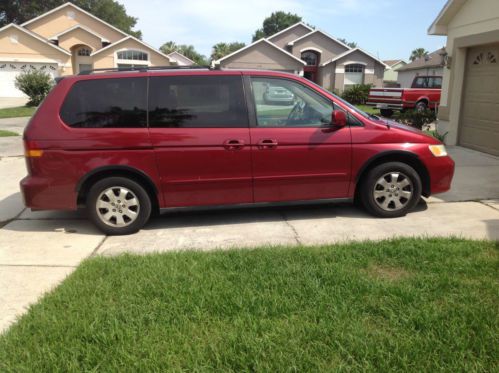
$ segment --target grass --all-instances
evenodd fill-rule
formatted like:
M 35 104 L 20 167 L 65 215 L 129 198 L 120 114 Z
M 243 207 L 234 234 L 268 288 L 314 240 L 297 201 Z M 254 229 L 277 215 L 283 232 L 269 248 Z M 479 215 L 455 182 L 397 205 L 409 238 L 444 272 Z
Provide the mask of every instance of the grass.
M 375 243 L 369 242 L 320 247 L 270 248 L 210 252 L 186 252 L 140 256 L 99 257 L 86 261 L 54 291 L 30 308 L 29 312 L 0 339 L 0 372 L 111 371 L 231 371 L 235 372 L 332 371 L 497 371 L 499 351 L 498 243 L 452 239 L 401 239 Z
M 367 105 L 362 105 L 358 104 L 360 105 L 355 105 L 356 107 L 365 112 L 369 114 L 380 115 L 380 110 L 375 107 Z
M 19 136 L 19 134 L 11 131 L 5 130 L 1 130 L 0 128 L 0 137 L 6 137 L 15 136 Z
M 34 107 L 23 106 L 21 107 L 6 108 L 0 109 L 0 119 L 3 118 L 26 117 L 31 117 L 37 109 L 38 108 Z

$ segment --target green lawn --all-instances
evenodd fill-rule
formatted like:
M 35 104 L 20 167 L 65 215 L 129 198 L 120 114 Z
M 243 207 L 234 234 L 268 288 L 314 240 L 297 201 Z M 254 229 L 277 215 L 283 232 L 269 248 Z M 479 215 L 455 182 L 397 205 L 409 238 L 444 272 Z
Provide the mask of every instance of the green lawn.
M 5 130 L 1 130 L 0 128 L 0 137 L 6 137 L 15 136 L 19 136 L 19 134 L 11 131 Z
M 37 107 L 33 107 L 24 106 L 20 107 L 6 108 L 0 109 L 0 119 L 3 118 L 26 117 L 29 117 L 33 115 Z
M 358 108 L 363 111 L 367 113 L 376 115 L 380 115 L 380 110 L 372 106 L 366 105 L 354 105 Z
M 31 308 L 28 314 L 0 338 L 0 372 L 110 371 L 129 372 L 154 371 L 231 371 L 235 372 L 326 371 L 491 371 L 498 371 L 499 343 L 499 248 L 497 243 L 468 241 L 457 239 L 401 239 L 376 243 L 357 243 L 331 246 L 202 252 L 187 252 L 141 256 L 126 256 L 88 259 L 60 286 Z

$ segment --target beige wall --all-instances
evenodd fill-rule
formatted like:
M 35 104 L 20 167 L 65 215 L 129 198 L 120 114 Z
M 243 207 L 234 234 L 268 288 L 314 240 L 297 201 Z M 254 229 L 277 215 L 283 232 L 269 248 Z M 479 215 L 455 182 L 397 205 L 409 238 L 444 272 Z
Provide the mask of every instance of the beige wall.
M 286 45 L 290 42 L 299 38 L 300 37 L 305 35 L 311 32 L 311 30 L 307 28 L 302 25 L 298 25 L 293 28 L 274 37 L 271 36 L 268 40 L 280 47 L 285 49 Z
M 265 43 L 259 43 L 221 62 L 221 67 L 237 69 L 241 68 L 277 70 L 282 70 L 301 71 L 304 65 L 281 52 L 275 48 Z
M 343 91 L 344 81 L 344 70 L 346 65 L 358 63 L 364 65 L 364 84 L 372 84 L 376 87 L 382 87 L 383 85 L 384 66 L 369 56 L 359 51 L 356 51 L 336 61 L 336 65 L 335 72 L 336 72 L 335 87 L 339 92 Z
M 27 25 L 26 28 L 46 38 L 51 37 L 79 24 L 84 26 L 108 39 L 111 42 L 115 42 L 127 36 L 100 22 L 80 11 L 72 7 L 65 7 L 55 12 L 50 14 Z M 68 17 L 68 12 L 74 12 L 74 18 Z
M 141 50 L 145 52 L 149 53 L 149 58 L 150 66 L 165 66 L 170 65 L 168 57 L 165 57 L 153 50 L 148 48 L 140 43 L 132 39 L 129 39 L 115 46 L 109 48 L 93 57 L 93 68 L 103 68 L 116 67 L 115 52 L 120 50 L 131 49 Z
M 69 51 L 72 47 L 76 45 L 83 44 L 89 46 L 92 50 L 92 52 L 102 48 L 102 42 L 100 38 L 84 30 L 80 29 L 75 29 L 63 35 L 58 38 L 59 42 L 59 46 Z
M 301 57 L 301 50 L 309 48 L 316 48 L 322 50 L 321 58 L 320 59 L 320 64 L 328 61 L 340 54 L 341 54 L 348 50 L 347 48 L 338 43 L 337 43 L 328 37 L 318 32 L 315 33 L 300 40 L 293 45 L 292 53 L 299 58 Z
M 406 63 L 401 61 L 392 66 L 384 71 L 384 75 L 383 80 L 385 81 L 392 82 L 396 82 L 398 79 L 398 74 L 397 69 L 398 69 L 406 65 Z
M 439 132 L 443 133 L 447 132 L 446 143 L 453 145 L 457 144 L 458 138 L 461 107 L 467 52 L 468 47 L 499 42 L 499 1 L 483 0 L 467 0 L 447 26 L 447 39 L 446 50 L 452 60 L 450 69 L 444 68 L 444 74 L 441 101 L 439 111 Z
M 20 62 L 26 61 L 37 62 L 57 62 L 61 65 L 67 64 L 69 66 L 65 69 L 71 71 L 70 62 L 70 56 L 23 32 L 13 27 L 10 27 L 0 32 L 0 60 L 9 61 L 17 60 Z M 17 35 L 17 43 L 13 43 L 9 38 L 13 35 Z

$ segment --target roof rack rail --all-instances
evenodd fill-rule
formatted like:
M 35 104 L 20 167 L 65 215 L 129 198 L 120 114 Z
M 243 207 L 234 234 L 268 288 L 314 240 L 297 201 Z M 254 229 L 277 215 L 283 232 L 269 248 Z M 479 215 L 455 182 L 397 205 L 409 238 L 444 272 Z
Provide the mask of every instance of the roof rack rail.
M 168 66 L 143 66 L 127 67 L 105 68 L 101 68 L 82 71 L 77 75 L 89 75 L 95 72 L 121 72 L 132 71 L 145 72 L 155 70 L 179 70 L 202 69 L 208 69 L 212 70 L 213 68 L 207 65 L 200 65 L 180 66 L 170 65 Z

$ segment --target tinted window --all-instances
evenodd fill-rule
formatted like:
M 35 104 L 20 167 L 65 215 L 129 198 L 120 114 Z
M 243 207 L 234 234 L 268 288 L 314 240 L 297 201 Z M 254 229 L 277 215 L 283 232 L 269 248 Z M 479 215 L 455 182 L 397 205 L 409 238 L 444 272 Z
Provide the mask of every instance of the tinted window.
M 66 124 L 72 127 L 85 128 L 109 128 L 124 127 L 129 128 L 146 126 L 146 99 L 147 83 L 146 78 L 120 78 L 118 79 L 100 79 L 81 81 L 75 83 L 65 100 L 60 113 L 61 117 Z
M 415 80 L 413 85 L 412 88 L 428 88 L 428 78 L 426 77 L 417 77 Z
M 226 127 L 248 127 L 247 111 L 242 86 L 242 80 L 240 76 L 170 76 L 168 77 L 154 77 L 150 78 L 149 97 L 149 127 L 203 127 L 207 128 Z
M 442 78 L 440 77 L 431 77 L 433 78 L 429 78 L 430 84 L 429 82 L 429 87 L 432 88 L 437 89 L 441 89 L 442 83 Z

